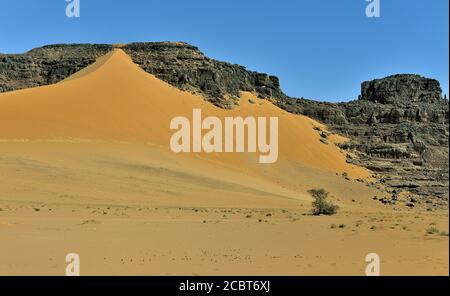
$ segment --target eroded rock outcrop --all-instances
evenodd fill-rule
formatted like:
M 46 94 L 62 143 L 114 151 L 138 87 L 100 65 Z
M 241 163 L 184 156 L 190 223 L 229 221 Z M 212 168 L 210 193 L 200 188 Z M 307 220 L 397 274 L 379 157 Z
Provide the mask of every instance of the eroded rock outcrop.
M 33 87 L 56 83 L 64 79 L 78 71 L 95 62 L 97 58 L 107 53 L 112 49 L 112 45 L 94 45 L 80 44 L 62 45 L 50 45 L 34 49 L 24 54 L 0 54 L 0 92 L 4 92 Z
M 398 74 L 381 79 L 377 79 L 370 81 L 363 82 L 361 86 L 361 91 L 360 100 L 364 100 L 377 103 L 386 104 L 403 104 L 407 102 L 426 103 L 433 103 L 440 100 L 442 97 L 442 93 L 440 85 L 437 80 L 422 77 L 418 75 Z
M 197 47 L 181 42 L 152 42 L 148 43 L 134 43 L 126 45 L 123 49 L 130 55 L 134 62 L 147 72 L 172 85 L 181 89 L 200 94 L 217 106 L 224 108 L 231 108 L 235 106 L 240 91 L 248 91 L 253 92 L 263 98 L 281 98 L 285 96 L 281 90 L 279 81 L 277 77 L 265 74 L 247 70 L 242 66 L 219 61 L 207 58 Z
M 418 201 L 430 198 L 438 198 L 448 203 L 449 185 L 449 103 L 442 95 L 442 91 L 438 81 L 416 75 L 401 74 L 362 83 L 360 99 L 351 102 L 334 104 L 288 98 L 279 101 L 279 106 L 290 112 L 307 115 L 328 124 L 333 131 L 348 137 L 352 140 L 341 148 L 359 154 L 357 158 L 348 160 L 368 168 L 375 172 L 387 190 L 397 193 L 403 190 L 422 198 Z

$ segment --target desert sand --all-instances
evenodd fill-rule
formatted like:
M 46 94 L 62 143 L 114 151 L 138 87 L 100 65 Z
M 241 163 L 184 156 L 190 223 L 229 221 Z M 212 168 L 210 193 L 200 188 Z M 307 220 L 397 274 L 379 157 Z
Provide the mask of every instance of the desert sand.
M 238 107 L 232 110 L 223 110 L 207 102 L 200 96 L 181 91 L 144 72 L 119 48 L 58 84 L 0 94 L 0 275 L 64 275 L 66 254 L 73 252 L 81 255 L 81 274 L 89 275 L 364 275 L 366 254 L 374 252 L 381 256 L 381 272 L 385 275 L 448 275 L 448 212 L 437 210 L 429 213 L 424 208 L 387 207 L 374 200 L 374 196 L 382 197 L 384 193 L 370 185 L 371 171 L 346 163 L 346 154 L 333 144 L 346 140 L 336 135 L 329 136 L 329 144 L 321 143 L 318 129 L 326 130 L 325 126 L 307 117 L 290 114 L 250 93 L 242 93 Z M 174 116 L 192 117 L 192 108 L 201 108 L 203 114 L 222 118 L 226 116 L 277 116 L 279 120 L 279 160 L 273 164 L 259 164 L 254 153 L 200 153 L 176 154 L 169 150 L 169 140 L 173 132 L 168 127 Z M 306 190 L 322 187 L 331 193 L 331 200 L 342 208 L 336 216 L 310 216 L 311 199 Z M 439 233 L 426 235 L 426 230 L 431 227 L 439 229 Z

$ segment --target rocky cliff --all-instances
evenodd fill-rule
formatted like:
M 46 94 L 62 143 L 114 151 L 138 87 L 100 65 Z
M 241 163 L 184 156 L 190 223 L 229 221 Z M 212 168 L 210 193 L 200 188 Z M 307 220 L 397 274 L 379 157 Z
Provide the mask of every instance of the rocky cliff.
M 278 78 L 273 76 L 248 70 L 242 66 L 219 61 L 208 58 L 196 47 L 182 42 L 173 43 L 165 42 L 154 42 L 152 43 L 134 43 L 126 45 L 123 49 L 131 56 L 134 62 L 147 72 L 154 75 L 159 78 L 178 88 L 203 95 L 208 100 L 219 107 L 226 108 L 232 108 L 236 103 L 240 91 L 248 91 L 253 92 L 263 98 L 280 98 L 285 96 L 281 90 Z
M 438 81 L 415 75 L 396 75 L 361 83 L 361 94 L 357 100 L 344 103 L 328 103 L 311 100 L 287 97 L 282 91 L 277 77 L 248 70 L 244 67 L 207 58 L 197 47 L 181 42 L 152 42 L 150 43 L 132 43 L 122 47 L 142 69 L 180 89 L 200 94 L 215 105 L 224 108 L 232 108 L 237 104 L 240 91 L 249 91 L 270 100 L 282 108 L 293 113 L 306 115 L 327 124 L 331 130 L 348 137 L 351 141 L 341 146 L 348 151 L 348 161 L 367 167 L 375 173 L 377 180 L 373 185 L 384 189 L 392 193 L 392 199 L 380 201 L 391 206 L 402 202 L 412 207 L 421 202 L 430 209 L 448 203 L 449 173 L 448 161 L 449 157 L 449 105 L 447 99 L 442 97 L 442 92 Z M 109 45 L 76 45 L 53 45 L 35 49 L 21 55 L 0 55 L 0 92 L 56 83 L 92 63 L 100 56 L 110 51 L 115 46 Z M 323 138 L 324 145 L 329 143 Z
M 79 44 L 65 45 L 50 45 L 34 49 L 24 54 L 0 54 L 0 92 L 10 91 L 38 86 L 46 85 L 58 82 L 91 64 L 95 62 L 97 58 L 107 53 L 112 49 L 112 45 L 83 45 Z
M 327 124 L 333 131 L 348 137 L 352 140 L 341 147 L 357 154 L 356 158 L 349 157 L 348 161 L 362 165 L 374 171 L 381 185 L 393 194 L 391 200 L 382 200 L 382 203 L 397 204 L 401 196 L 407 193 L 403 201 L 411 207 L 417 202 L 428 203 L 428 207 L 438 206 L 449 200 L 449 101 L 444 98 L 438 81 L 415 75 L 401 74 L 365 82 L 361 86 L 361 94 L 357 100 L 346 103 L 322 103 L 303 99 L 285 98 L 278 101 L 279 106 L 292 113 L 303 114 L 319 120 Z

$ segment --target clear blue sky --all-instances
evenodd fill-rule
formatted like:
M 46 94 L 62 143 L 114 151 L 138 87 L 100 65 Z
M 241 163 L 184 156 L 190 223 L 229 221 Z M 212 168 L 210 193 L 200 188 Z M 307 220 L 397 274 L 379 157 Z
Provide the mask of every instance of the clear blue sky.
M 415 73 L 437 79 L 441 82 L 444 92 L 448 94 L 449 66 L 448 0 L 381 0 L 381 18 L 371 20 L 365 16 L 366 0 L 173 0 L 169 1 L 157 0 L 81 0 L 81 17 L 69 19 L 65 14 L 66 0 L 0 0 L 0 52 L 7 53 L 23 52 L 41 45 L 57 43 L 125 43 L 135 41 L 185 41 L 197 46 L 210 57 L 243 65 L 250 69 L 276 75 L 280 78 L 283 90 L 289 95 L 331 101 L 343 101 L 356 98 L 360 89 L 360 82 L 397 73 Z

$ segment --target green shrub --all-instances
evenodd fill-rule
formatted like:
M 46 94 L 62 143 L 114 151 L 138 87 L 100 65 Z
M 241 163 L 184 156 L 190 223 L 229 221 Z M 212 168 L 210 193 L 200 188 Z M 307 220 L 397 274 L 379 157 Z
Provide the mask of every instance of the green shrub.
M 312 189 L 307 192 L 314 198 L 314 200 L 312 204 L 313 207 L 312 212 L 313 215 L 332 215 L 336 214 L 339 207 L 331 202 L 330 203 L 327 199 L 329 194 L 330 193 L 323 189 Z
M 435 227 L 431 227 L 426 230 L 426 234 L 430 235 L 439 234 L 440 232 L 440 230 Z

